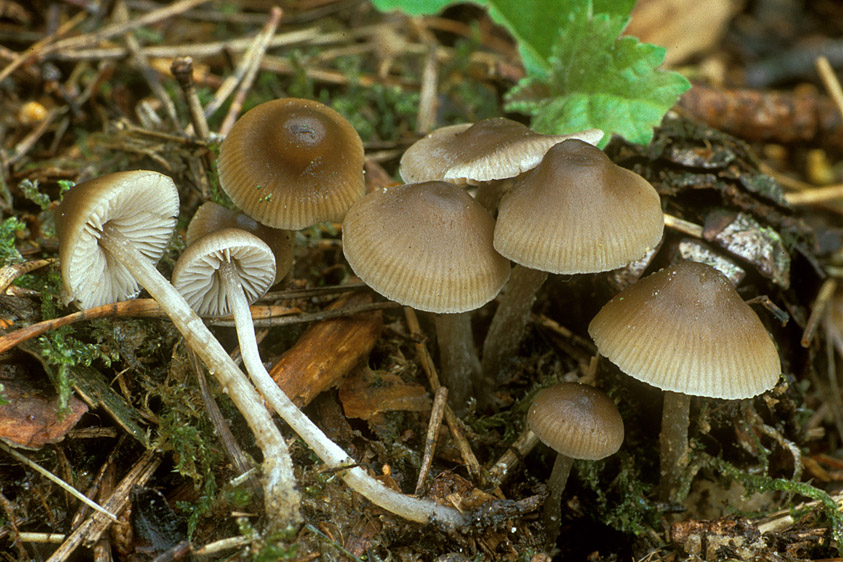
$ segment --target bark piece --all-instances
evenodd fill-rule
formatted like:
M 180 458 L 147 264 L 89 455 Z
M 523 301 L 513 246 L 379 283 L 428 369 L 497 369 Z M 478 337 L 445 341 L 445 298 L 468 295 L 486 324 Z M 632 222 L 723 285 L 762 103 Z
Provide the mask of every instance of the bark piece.
M 381 312 L 375 311 L 316 323 L 309 327 L 294 346 L 283 355 L 270 371 L 270 375 L 284 392 L 299 406 L 304 406 L 321 392 L 335 385 L 371 351 L 380 335 L 383 325 Z M 328 308 L 329 310 L 370 303 L 372 298 L 370 293 L 350 293 L 339 298 Z

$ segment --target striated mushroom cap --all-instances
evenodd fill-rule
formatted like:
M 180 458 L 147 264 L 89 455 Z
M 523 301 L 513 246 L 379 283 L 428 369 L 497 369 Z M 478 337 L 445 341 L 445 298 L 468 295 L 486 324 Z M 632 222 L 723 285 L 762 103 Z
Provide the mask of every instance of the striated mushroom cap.
M 578 140 L 567 140 L 551 148 L 537 168 L 517 180 L 500 204 L 494 240 L 495 249 L 515 262 L 533 269 L 560 274 L 594 273 L 619 268 L 641 257 L 659 242 L 663 233 L 663 214 L 658 193 L 644 178 L 615 164 L 598 148 Z
M 749 398 L 770 389 L 776 384 L 781 372 L 780 360 L 774 342 L 755 313 L 743 300 L 725 276 L 710 266 L 694 262 L 683 262 L 655 273 L 620 292 L 605 305 L 589 325 L 589 332 L 600 352 L 630 376 L 661 389 L 690 395 L 728 399 Z
M 99 240 L 105 224 L 112 226 L 152 263 L 157 263 L 168 246 L 174 229 L 179 209 L 178 190 L 170 177 L 153 171 L 140 170 L 108 174 L 79 184 L 66 192 L 57 210 L 55 219 L 57 233 L 60 240 L 60 255 L 62 278 L 62 296 L 66 304 L 75 299 L 81 310 L 134 297 L 140 292 L 139 284 L 124 266 L 113 261 L 100 247 Z
M 443 182 L 427 182 L 419 184 L 406 184 L 372 192 L 350 209 L 343 223 L 343 247 L 346 258 L 356 275 L 376 291 L 390 299 L 423 311 L 442 313 L 456 313 L 477 309 L 494 298 L 508 279 L 510 264 L 492 248 L 494 220 L 479 204 L 460 188 Z
M 594 129 L 570 135 L 545 135 L 533 131 L 523 124 L 504 118 L 494 118 L 477 122 L 443 127 L 432 132 L 409 147 L 401 158 L 399 173 L 405 182 L 412 183 L 431 181 L 443 181 L 458 185 L 473 184 L 514 177 L 537 166 L 550 147 L 567 139 L 576 138 L 594 144 L 601 140 L 604 132 Z
M 263 103 L 250 110 L 237 121 L 221 146 L 218 164 L 221 186 L 237 206 L 260 223 L 276 228 L 296 230 L 327 220 L 341 220 L 349 207 L 364 194 L 363 162 L 364 158 L 362 142 L 358 134 L 348 121 L 333 109 L 315 101 L 290 98 Z
M 567 383 L 563 382 L 547 388 L 537 394 L 527 414 L 527 426 L 538 436 L 541 441 L 558 453 L 575 459 L 598 460 L 611 455 L 618 451 L 624 439 L 624 424 L 617 407 L 604 392 L 594 387 L 578 383 Z

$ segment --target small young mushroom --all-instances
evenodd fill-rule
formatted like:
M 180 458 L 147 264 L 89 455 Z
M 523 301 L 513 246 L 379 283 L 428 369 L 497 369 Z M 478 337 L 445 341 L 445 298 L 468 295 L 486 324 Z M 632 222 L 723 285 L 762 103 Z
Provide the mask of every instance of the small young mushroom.
M 230 209 L 210 201 L 204 203 L 199 207 L 188 225 L 185 237 L 186 245 L 190 246 L 200 238 L 213 232 L 227 228 L 237 228 L 255 235 L 269 246 L 275 258 L 275 278 L 272 284 L 278 283 L 292 268 L 294 255 L 293 248 L 293 239 L 290 231 L 269 227 L 259 223 L 244 213 Z
M 527 414 L 527 427 L 546 445 L 555 451 L 557 455 L 548 484 L 551 492 L 544 505 L 544 519 L 548 544 L 555 544 L 561 524 L 561 499 L 574 459 L 589 460 L 598 460 L 616 453 L 624 440 L 624 425 L 617 407 L 605 393 L 592 386 L 576 383 L 560 383 L 543 390 L 536 396 Z
M 435 130 L 409 147 L 401 158 L 399 173 L 406 183 L 420 183 L 430 181 L 442 181 L 458 185 L 478 185 L 477 201 L 493 214 L 506 182 L 499 181 L 515 177 L 537 166 L 547 151 L 554 145 L 567 139 L 576 138 L 592 144 L 599 142 L 603 136 L 603 132 L 595 129 L 569 135 L 545 135 L 533 131 L 523 124 L 504 118 L 492 118 L 477 122 L 448 126 Z
M 280 485 L 293 477 L 279 473 L 283 439 L 256 391 L 223 348 L 177 290 L 156 269 L 148 258 L 127 237 L 141 226 L 163 215 L 172 229 L 178 209 L 178 195 L 172 180 L 155 172 L 138 171 L 113 174 L 77 185 L 66 194 L 57 212 L 56 221 L 61 243 L 62 272 L 68 279 L 66 288 L 71 298 L 77 294 L 86 299 L 83 285 L 103 283 L 113 269 L 105 266 L 122 264 L 159 303 L 189 344 L 223 385 L 253 431 L 264 455 L 264 479 L 266 512 L 274 514 L 280 525 L 295 525 L 300 518 L 296 502 L 282 496 L 288 487 Z M 453 526 L 466 525 L 466 519 L 457 511 L 432 501 L 406 496 L 387 487 L 372 477 L 321 431 L 278 387 L 266 388 L 264 398 L 327 465 L 336 470 L 351 488 L 382 508 L 410 520 L 422 523 L 433 522 Z M 88 279 L 76 272 L 81 267 L 99 274 L 102 278 Z M 158 236 L 169 240 L 172 231 Z M 154 200 L 164 208 L 155 208 Z
M 407 184 L 372 192 L 350 209 L 343 223 L 343 250 L 352 270 L 374 290 L 392 300 L 419 310 L 436 313 L 435 321 L 442 365 L 443 384 L 449 388 L 449 399 L 454 408 L 463 410 L 473 384 L 481 404 L 490 402 L 492 387 L 478 383 L 479 365 L 473 341 L 469 311 L 479 308 L 495 297 L 509 275 L 510 263 L 491 248 L 494 220 L 482 207 L 460 188 L 443 182 L 426 182 L 418 184 Z
M 225 388 L 253 431 L 264 456 L 263 475 L 266 508 L 268 513 L 280 512 L 279 525 L 295 526 L 300 522 L 298 494 L 292 486 L 294 477 L 289 459 L 285 442 L 255 390 L 211 333 L 178 292 L 154 267 L 169 242 L 178 212 L 178 193 L 172 179 L 151 170 L 109 174 L 77 185 L 66 193 L 57 211 L 56 226 L 60 242 L 60 256 L 65 298 L 76 301 L 80 308 L 88 308 L 137 295 L 139 282 L 161 306 L 190 345 Z
M 348 208 L 364 195 L 363 148 L 359 135 L 347 120 L 334 110 L 316 101 L 291 98 L 285 98 L 262 103 L 244 114 L 235 124 L 220 147 L 218 166 L 221 186 L 237 206 L 260 223 L 276 228 L 292 230 L 301 229 L 326 220 L 341 220 Z
M 503 359 L 517 352 L 536 294 L 550 273 L 561 274 L 594 273 L 618 268 L 641 257 L 661 240 L 664 226 L 659 194 L 644 178 L 615 164 L 598 148 L 578 140 L 566 140 L 550 149 L 537 167 L 518 179 L 501 202 L 494 235 L 495 250 L 516 263 L 484 342 L 482 357 L 484 374 L 491 379 L 496 378 Z
M 726 277 L 717 270 L 702 263 L 682 262 L 648 276 L 614 296 L 590 322 L 589 331 L 600 353 L 632 377 L 665 391 L 660 445 L 661 499 L 671 501 L 676 493 L 682 471 L 687 462 L 687 445 L 691 396 L 727 399 L 747 399 L 770 389 L 776 384 L 781 372 L 780 360 L 774 342 L 753 310 L 746 304 Z

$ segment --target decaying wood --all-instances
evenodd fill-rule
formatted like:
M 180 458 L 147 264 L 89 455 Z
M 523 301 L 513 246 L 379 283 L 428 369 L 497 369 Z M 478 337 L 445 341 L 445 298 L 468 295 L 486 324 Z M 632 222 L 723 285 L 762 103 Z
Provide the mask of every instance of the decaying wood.
M 60 442 L 69 430 L 74 426 L 88 409 L 87 405 L 76 397 L 71 397 L 65 409 L 60 412 L 56 395 L 48 396 L 32 384 L 30 377 L 18 369 L 11 377 L 3 377 L 3 395 L 7 403 L 0 405 L 0 438 L 17 446 L 29 449 L 38 449 L 47 444 Z
M 294 346 L 283 355 L 270 371 L 272 377 L 283 391 L 299 406 L 306 405 L 319 393 L 333 386 L 370 352 L 380 335 L 383 323 L 381 311 L 375 311 L 348 317 L 323 321 L 309 327 Z M 371 293 L 350 293 L 337 299 L 328 309 L 332 310 L 371 302 Z
M 732 134 L 749 141 L 757 141 L 787 143 L 810 142 L 838 152 L 843 144 L 843 123 L 832 101 L 813 90 L 801 89 L 790 92 L 764 92 L 756 90 L 720 89 L 695 84 L 680 100 L 680 106 L 693 117 L 703 121 L 711 127 Z

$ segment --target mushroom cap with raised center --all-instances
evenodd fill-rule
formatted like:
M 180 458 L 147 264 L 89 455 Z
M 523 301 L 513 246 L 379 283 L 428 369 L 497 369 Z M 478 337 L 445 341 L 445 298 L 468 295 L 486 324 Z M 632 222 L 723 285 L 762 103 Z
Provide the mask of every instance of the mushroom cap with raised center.
M 185 238 L 188 247 L 200 238 L 215 231 L 227 228 L 239 228 L 257 236 L 269 246 L 274 254 L 276 268 L 274 284 L 281 280 L 291 269 L 294 261 L 293 242 L 290 231 L 270 227 L 259 223 L 244 213 L 230 209 L 210 201 L 201 205 L 195 213 L 188 226 Z
M 237 121 L 221 145 L 218 165 L 221 186 L 237 206 L 260 223 L 276 228 L 296 230 L 327 220 L 341 220 L 348 208 L 365 193 L 363 169 L 364 153 L 361 139 L 349 122 L 337 112 L 321 103 L 309 100 L 286 98 L 263 103 L 250 110 Z
M 250 304 L 261 297 L 273 283 L 275 276 L 275 260 L 272 252 L 268 245 L 256 236 L 240 229 L 230 228 L 214 232 L 200 238 L 186 249 L 175 265 L 172 276 L 172 283 L 194 310 L 200 315 L 213 316 L 223 316 L 231 313 L 218 271 L 224 262 L 230 263 L 235 267 L 247 300 Z
M 85 309 L 134 297 L 140 292 L 139 284 L 124 266 L 115 262 L 100 248 L 99 241 L 103 226 L 108 223 L 126 237 L 141 254 L 152 263 L 156 263 L 167 248 L 173 233 L 179 209 L 178 190 L 170 177 L 153 171 L 140 170 L 113 173 L 78 184 L 66 192 L 56 212 L 55 222 L 59 239 L 63 298 L 66 303 L 75 300 L 80 308 Z
M 563 382 L 547 388 L 537 394 L 527 414 L 527 426 L 538 436 L 541 441 L 558 453 L 575 459 L 596 460 L 604 458 L 617 452 L 624 440 L 624 425 L 618 409 L 612 401 L 603 391 L 585 384 Z
M 683 262 L 652 274 L 617 294 L 602 308 L 589 325 L 589 332 L 600 352 L 630 376 L 661 389 L 689 395 L 728 399 L 749 398 L 770 389 L 776 384 L 781 372 L 780 360 L 774 342 L 755 313 L 743 300 L 725 276 L 710 266 L 694 262 Z
M 515 262 L 533 269 L 560 274 L 594 273 L 619 268 L 641 257 L 659 242 L 663 233 L 663 214 L 658 193 L 644 178 L 615 164 L 598 148 L 578 140 L 566 140 L 549 150 L 539 166 L 517 180 L 500 204 L 495 233 L 494 247 L 502 254 Z
M 443 182 L 427 182 L 419 184 L 406 184 L 372 192 L 350 209 L 343 223 L 343 247 L 346 258 L 356 275 L 376 291 L 390 299 L 423 311 L 442 313 L 457 313 L 477 309 L 494 298 L 508 279 L 510 264 L 492 248 L 494 220 L 478 203 L 460 188 Z
M 537 133 L 521 123 L 504 118 L 493 118 L 476 122 L 443 127 L 435 130 L 409 147 L 401 158 L 399 173 L 405 182 L 412 183 L 431 181 L 443 181 L 459 185 L 473 184 L 515 177 L 538 165 L 545 153 L 554 145 L 570 138 L 576 138 L 596 145 L 604 135 L 602 131 L 593 129 L 570 135 L 548 135 Z

